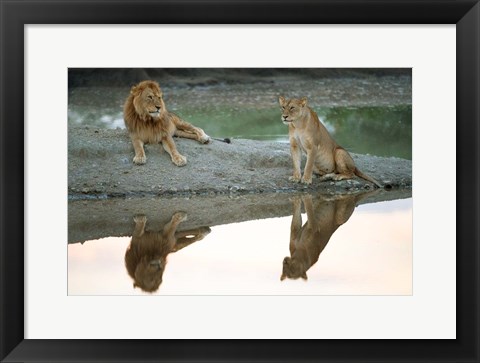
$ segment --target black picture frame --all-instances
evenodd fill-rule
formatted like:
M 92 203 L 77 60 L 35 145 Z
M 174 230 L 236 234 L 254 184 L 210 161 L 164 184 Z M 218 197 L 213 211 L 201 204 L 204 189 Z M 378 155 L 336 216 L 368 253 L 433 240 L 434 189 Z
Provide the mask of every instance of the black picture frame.
M 479 207 L 480 35 L 480 5 L 478 0 L 404 1 L 393 0 L 363 1 L 354 0 L 332 1 L 285 0 L 279 1 L 216 1 L 210 0 L 182 1 L 85 0 L 25 1 L 0 0 L 1 24 L 1 116 L 0 129 L 1 145 L 0 172 L 1 224 L 0 359 L 4 362 L 113 362 L 162 361 L 303 362 L 394 362 L 479 362 L 479 240 L 478 213 Z M 210 24 L 456 24 L 457 96 L 456 165 L 457 307 L 457 338 L 453 340 L 31 340 L 24 339 L 24 172 L 24 24 L 154 24 L 158 23 Z M 453 170 L 439 170 L 439 177 L 452 178 Z

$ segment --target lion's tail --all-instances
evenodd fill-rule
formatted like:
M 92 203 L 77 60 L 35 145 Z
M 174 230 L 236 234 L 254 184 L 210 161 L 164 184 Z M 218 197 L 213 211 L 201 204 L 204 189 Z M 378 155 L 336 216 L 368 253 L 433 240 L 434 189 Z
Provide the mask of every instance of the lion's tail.
M 367 175 L 363 173 L 357 168 L 355 168 L 355 172 L 353 173 L 359 177 L 372 183 L 379 188 L 382 188 L 382 185 L 374 179 Z

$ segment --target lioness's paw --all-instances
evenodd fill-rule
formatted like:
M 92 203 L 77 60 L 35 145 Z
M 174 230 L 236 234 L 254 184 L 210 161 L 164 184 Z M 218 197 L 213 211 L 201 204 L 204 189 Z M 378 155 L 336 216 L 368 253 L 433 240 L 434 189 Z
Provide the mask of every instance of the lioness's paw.
M 308 185 L 312 184 L 312 178 L 310 177 L 311 178 L 306 178 L 302 177 L 301 182 L 302 183 Z
M 187 162 L 186 157 L 185 157 L 181 155 L 176 155 L 178 156 L 172 157 L 172 161 L 175 165 L 179 166 L 183 166 L 186 165 Z
M 133 159 L 133 163 L 139 165 L 145 164 L 146 162 L 146 156 L 135 156 Z
M 294 210 L 301 209 L 301 206 L 302 200 L 300 196 L 296 196 L 288 199 L 292 202 L 292 203 Z
M 177 212 L 173 215 L 172 219 L 181 222 L 187 220 L 187 213 L 185 212 Z
M 289 180 L 297 183 L 300 182 L 301 178 L 298 176 L 294 176 L 296 175 L 289 177 Z
M 289 201 L 293 203 L 299 203 L 300 201 L 300 204 L 302 200 L 300 196 L 292 196 L 294 197 L 289 197 Z
M 134 219 L 133 217 L 135 223 L 146 223 L 147 219 L 148 218 L 144 215 L 136 215 L 135 217 L 134 215 Z

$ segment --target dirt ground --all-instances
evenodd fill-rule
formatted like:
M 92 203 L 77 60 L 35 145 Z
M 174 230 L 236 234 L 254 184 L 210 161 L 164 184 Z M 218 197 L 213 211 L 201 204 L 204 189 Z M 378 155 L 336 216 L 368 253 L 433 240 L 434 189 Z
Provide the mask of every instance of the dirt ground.
M 358 190 L 372 188 L 371 183 L 358 178 L 339 182 L 328 181 L 320 182 L 316 177 L 310 186 L 291 182 L 288 177 L 292 175 L 292 164 L 288 144 L 263 141 L 234 139 L 230 144 L 215 140 L 208 144 L 204 145 L 192 140 L 176 138 L 177 149 L 187 158 L 187 166 L 176 167 L 160 145 L 146 145 L 147 164 L 138 166 L 132 163 L 134 152 L 126 130 L 110 130 L 87 127 L 70 127 L 68 149 L 68 193 L 70 199 L 84 199 L 114 197 L 145 196 L 237 194 L 274 192 L 289 192 L 298 191 L 337 194 Z M 409 160 L 352 154 L 358 168 L 374 178 L 387 188 L 410 188 L 412 184 L 411 172 L 412 166 Z

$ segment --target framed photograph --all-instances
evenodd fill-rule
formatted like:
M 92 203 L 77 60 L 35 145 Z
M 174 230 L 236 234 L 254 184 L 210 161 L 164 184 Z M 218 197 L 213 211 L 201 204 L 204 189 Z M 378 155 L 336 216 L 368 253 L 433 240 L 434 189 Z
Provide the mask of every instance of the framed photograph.
M 478 1 L 442 1 L 252 2 L 114 1 L 2 2 L 1 77 L 1 263 L 0 358 L 2 362 L 85 361 L 369 361 L 478 361 L 478 167 L 480 52 L 480 6 Z M 318 136 L 320 145 L 334 145 L 322 160 L 335 159 L 333 172 L 309 147 L 312 133 Z M 155 125 L 158 119 L 169 123 L 168 131 L 145 132 L 143 124 Z M 302 121 L 312 118 L 322 128 L 302 132 Z

